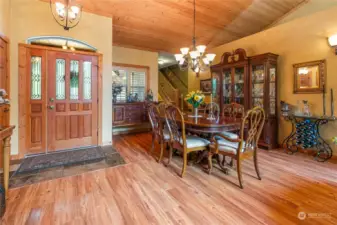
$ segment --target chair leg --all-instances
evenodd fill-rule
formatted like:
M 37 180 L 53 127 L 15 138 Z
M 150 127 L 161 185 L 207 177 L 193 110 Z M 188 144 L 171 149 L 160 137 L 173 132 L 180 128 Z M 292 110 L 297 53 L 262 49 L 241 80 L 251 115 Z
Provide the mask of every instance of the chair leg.
M 257 151 L 255 149 L 254 154 L 254 164 L 256 173 L 259 180 L 261 180 L 261 178 L 258 165 L 257 155 Z
M 155 135 L 152 135 L 152 141 L 151 154 L 153 154 L 155 143 Z
M 208 152 L 208 172 L 207 170 L 208 174 L 211 174 L 212 170 L 212 161 L 213 153 L 212 152 Z
M 160 142 L 160 154 L 158 159 L 158 163 L 160 163 L 162 159 L 163 155 L 163 152 L 164 144 L 162 140 Z
M 170 144 L 169 147 L 168 159 L 167 163 L 164 163 L 165 166 L 168 166 L 170 164 L 172 157 L 173 152 L 172 147 Z
M 241 171 L 242 168 L 241 161 L 240 159 L 237 159 L 237 173 L 239 181 L 240 188 L 243 189 L 242 172 Z
M 187 156 L 188 156 L 186 151 L 184 151 L 183 154 L 183 165 L 181 173 L 181 175 L 179 176 L 183 177 L 184 176 L 187 164 Z

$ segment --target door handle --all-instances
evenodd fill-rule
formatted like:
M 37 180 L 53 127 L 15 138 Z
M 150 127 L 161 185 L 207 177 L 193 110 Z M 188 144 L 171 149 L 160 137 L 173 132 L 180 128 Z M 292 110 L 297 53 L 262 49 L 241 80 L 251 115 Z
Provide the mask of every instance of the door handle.
M 49 100 L 50 102 L 54 102 L 54 98 L 50 98 Z
M 52 109 L 50 110 L 54 109 L 54 105 L 50 105 L 49 104 L 48 109 Z

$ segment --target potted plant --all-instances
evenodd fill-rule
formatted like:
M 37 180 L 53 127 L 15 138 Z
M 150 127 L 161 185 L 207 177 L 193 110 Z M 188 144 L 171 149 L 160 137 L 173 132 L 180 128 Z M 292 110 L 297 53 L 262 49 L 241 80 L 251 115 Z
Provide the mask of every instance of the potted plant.
M 185 99 L 188 103 L 192 105 L 194 114 L 193 117 L 198 117 L 198 108 L 203 102 L 204 104 L 205 95 L 201 92 L 203 91 L 197 90 L 196 92 L 194 91 L 191 92 L 186 95 Z

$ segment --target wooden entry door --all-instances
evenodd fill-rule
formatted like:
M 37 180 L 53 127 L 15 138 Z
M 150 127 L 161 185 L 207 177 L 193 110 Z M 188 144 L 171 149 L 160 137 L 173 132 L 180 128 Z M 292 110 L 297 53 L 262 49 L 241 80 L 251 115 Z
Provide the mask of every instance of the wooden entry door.
M 98 60 L 101 56 L 97 54 L 81 52 L 73 52 L 36 46 L 19 45 L 19 127 L 20 157 L 30 154 L 44 153 L 50 151 L 60 150 L 94 145 L 98 145 L 98 84 L 99 80 L 98 73 Z
M 82 55 L 53 51 L 48 51 L 48 70 L 47 93 L 47 147 L 48 151 L 52 151 L 93 145 L 97 145 L 97 65 L 97 57 L 92 56 Z

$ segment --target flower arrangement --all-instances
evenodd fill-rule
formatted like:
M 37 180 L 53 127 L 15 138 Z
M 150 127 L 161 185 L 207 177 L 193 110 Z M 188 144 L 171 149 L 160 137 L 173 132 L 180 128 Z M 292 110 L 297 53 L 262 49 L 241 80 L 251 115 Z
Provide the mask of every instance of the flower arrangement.
M 337 137 L 333 137 L 332 140 L 333 143 L 337 145 Z
M 197 90 L 196 92 L 194 91 L 191 92 L 186 95 L 185 100 L 190 104 L 194 107 L 192 108 L 197 108 L 204 102 L 205 96 L 202 92 L 203 91 Z

